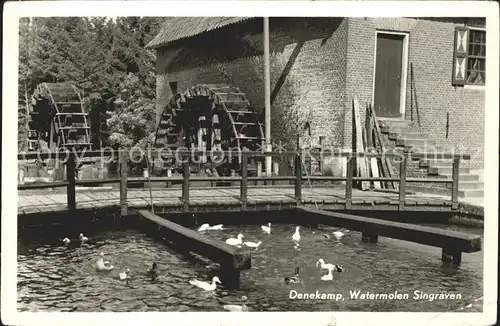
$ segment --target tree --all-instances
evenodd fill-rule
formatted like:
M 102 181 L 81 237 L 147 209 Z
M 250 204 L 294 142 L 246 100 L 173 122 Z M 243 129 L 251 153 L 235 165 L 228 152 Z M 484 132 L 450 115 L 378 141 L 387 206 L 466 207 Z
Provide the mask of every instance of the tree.
M 19 85 L 26 85 L 30 94 L 40 82 L 70 82 L 76 84 L 82 92 L 85 106 L 90 114 L 91 120 L 92 140 L 95 145 L 110 145 L 117 147 L 146 146 L 151 141 L 155 126 L 154 102 L 155 96 L 155 53 L 151 50 L 147 50 L 143 47 L 154 37 L 159 30 L 161 19 L 148 17 L 120 17 L 115 21 L 105 17 L 39 17 L 20 20 L 20 48 Z

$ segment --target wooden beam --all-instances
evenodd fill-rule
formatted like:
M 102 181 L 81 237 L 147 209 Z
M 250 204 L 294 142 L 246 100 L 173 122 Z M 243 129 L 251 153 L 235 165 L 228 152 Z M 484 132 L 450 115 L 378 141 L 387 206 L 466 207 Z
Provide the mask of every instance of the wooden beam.
M 457 157 L 453 159 L 452 174 L 452 194 L 451 198 L 452 204 L 452 209 L 454 210 L 458 209 L 458 199 L 459 179 L 459 171 L 460 159 L 461 158 Z
M 366 150 L 369 152 L 376 152 L 373 140 L 373 121 L 369 106 L 367 104 L 366 109 L 365 131 L 366 143 Z M 378 159 L 376 157 L 372 157 L 369 159 L 369 163 L 373 177 L 378 177 L 380 176 L 378 163 Z M 381 182 L 377 181 L 374 181 L 374 185 L 375 189 L 381 189 Z
M 460 232 L 405 223 L 395 222 L 372 218 L 334 212 L 324 211 L 312 208 L 301 207 L 297 208 L 306 214 L 302 217 L 306 219 L 312 215 L 317 218 L 319 223 L 329 225 L 342 227 L 362 232 L 373 237 L 374 235 L 387 237 L 436 247 L 445 248 L 447 252 L 452 247 L 454 252 L 476 252 L 481 250 L 481 236 Z
M 247 270 L 251 268 L 251 252 L 244 250 L 204 235 L 199 232 L 192 230 L 170 221 L 144 210 L 137 212 L 143 221 L 148 221 L 153 224 L 153 228 L 162 235 L 164 234 L 179 247 L 191 252 L 198 254 L 215 262 L 220 265 L 222 274 L 227 277 L 221 280 L 225 286 L 236 287 L 239 283 L 239 272 L 243 270 Z M 237 281 L 233 278 L 238 277 Z M 232 279 L 228 279 L 229 275 Z
M 370 113 L 374 124 L 376 139 L 380 147 L 381 153 L 387 153 L 386 147 L 385 147 L 377 117 L 375 112 L 371 105 L 369 104 Z M 381 158 L 382 167 L 384 171 L 385 177 L 390 177 L 394 176 L 394 172 L 389 156 L 385 155 Z M 398 186 L 393 183 L 390 183 L 394 189 L 398 189 Z
M 356 146 L 354 152 L 364 152 L 362 129 L 361 124 L 358 99 L 357 101 L 356 97 L 353 101 L 353 109 L 354 113 L 353 116 L 356 136 L 355 141 Z M 357 169 L 361 177 L 369 177 L 368 173 L 367 166 L 365 158 L 358 157 L 356 161 L 357 161 Z M 369 181 L 361 181 L 361 190 L 365 190 L 369 189 Z
M 272 152 L 271 143 L 271 89 L 270 56 L 270 46 L 269 23 L 269 17 L 263 17 L 264 58 L 264 83 L 265 117 L 265 152 Z M 266 176 L 271 176 L 272 162 L 272 157 L 267 155 L 265 159 L 266 165 Z

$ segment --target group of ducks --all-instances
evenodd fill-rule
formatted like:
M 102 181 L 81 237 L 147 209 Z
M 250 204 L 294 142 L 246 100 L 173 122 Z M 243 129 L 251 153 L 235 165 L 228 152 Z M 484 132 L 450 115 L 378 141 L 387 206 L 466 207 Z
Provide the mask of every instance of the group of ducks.
M 320 278 L 325 281 L 333 280 L 333 272 L 341 272 L 344 270 L 342 265 L 326 263 L 323 259 L 319 259 L 316 265 L 321 267 L 322 270 L 325 269 L 329 272 Z M 262 243 L 262 241 L 254 242 L 243 242 L 244 237 L 240 232 L 236 238 L 230 238 L 225 241 L 227 244 L 240 247 L 244 245 L 248 247 L 258 248 Z M 218 277 L 214 276 L 211 283 L 194 280 L 190 281 L 190 284 L 197 286 L 208 291 L 213 291 L 216 289 L 217 283 L 221 283 Z M 299 274 L 299 267 L 296 267 L 295 271 L 295 275 L 285 277 L 283 281 L 287 284 L 292 283 L 300 283 Z M 223 224 L 220 224 L 211 226 L 205 223 L 197 230 L 201 232 L 209 230 L 224 230 Z M 292 235 L 292 239 L 297 245 L 301 238 L 300 227 L 296 226 L 294 234 Z M 271 234 L 271 223 L 261 226 L 262 231 L 268 234 Z M 338 240 L 345 234 L 339 231 L 336 231 L 332 233 Z M 325 233 L 322 237 L 329 238 Z
M 112 271 L 115 267 L 108 261 L 104 261 L 104 257 L 105 253 L 101 252 L 97 261 L 95 265 L 97 271 L 101 271 L 108 272 Z M 159 278 L 158 267 L 157 263 L 153 262 L 151 267 L 145 271 L 145 275 L 153 282 Z M 119 272 L 118 276 L 121 281 L 125 281 L 127 285 L 128 285 L 131 278 L 130 273 L 130 269 L 128 268 L 123 272 Z
M 79 238 L 81 244 L 84 244 L 89 241 L 89 238 L 83 235 L 83 233 L 80 233 Z M 69 245 L 71 242 L 72 241 L 68 238 L 66 237 L 63 239 L 62 240 L 65 245 Z
M 333 280 L 333 271 L 341 273 L 343 269 L 342 265 L 326 263 L 323 259 L 319 259 L 315 266 L 320 266 L 322 270 L 324 269 L 328 270 L 328 274 L 322 276 L 320 279 L 326 281 Z M 189 281 L 190 284 L 206 291 L 214 291 L 221 282 L 217 276 L 213 276 L 212 282 L 206 282 L 195 279 Z M 262 241 L 254 242 L 247 241 L 243 242 L 244 237 L 241 233 L 235 238 L 230 238 L 225 241 L 227 244 L 240 247 L 244 245 L 248 247 L 257 248 L 262 244 Z M 104 260 L 105 253 L 101 252 L 95 266 L 97 271 L 111 272 L 115 267 L 108 261 Z M 156 281 L 159 277 L 157 262 L 153 262 L 151 268 L 147 269 L 145 275 L 152 281 Z M 248 299 L 244 296 L 242 297 L 243 305 L 224 305 L 224 310 L 235 311 L 249 311 L 244 302 Z M 299 275 L 299 267 L 295 267 L 295 275 L 285 277 L 283 281 L 287 284 L 300 282 Z M 201 232 L 211 230 L 224 230 L 223 224 L 214 225 L 204 224 L 197 230 Z M 125 271 L 118 274 L 119 279 L 123 281 L 128 285 L 131 278 L 129 267 Z M 292 239 L 297 245 L 301 238 L 300 231 L 300 227 L 296 226 Z M 271 234 L 271 222 L 266 225 L 262 225 L 261 229 L 264 233 Z M 79 239 L 82 244 L 90 240 L 80 232 Z M 343 237 L 343 232 L 337 231 L 332 234 L 337 238 Z M 65 237 L 62 241 L 67 245 L 72 241 Z
M 333 273 L 334 271 L 339 273 L 344 271 L 344 269 L 342 265 L 338 264 L 325 263 L 324 259 L 319 259 L 317 263 L 316 262 L 316 266 L 320 266 L 322 270 L 327 268 L 328 272 L 328 273 L 322 276 L 321 280 L 325 281 L 329 281 L 333 280 Z M 295 267 L 295 275 L 293 276 L 288 276 L 284 278 L 284 282 L 287 284 L 292 283 L 300 283 L 299 274 L 299 267 Z
M 225 243 L 231 245 L 241 247 L 242 245 L 253 248 L 258 248 L 262 243 L 262 241 L 255 242 L 247 241 L 243 242 L 243 238 L 244 238 L 243 234 L 239 233 L 236 238 L 230 238 L 225 241 Z M 213 227 L 206 223 L 202 224 L 198 230 L 201 232 L 211 230 L 224 230 L 223 224 L 214 225 Z M 292 241 L 299 242 L 301 237 L 299 232 L 300 226 L 296 226 L 295 232 L 292 236 Z M 261 228 L 264 233 L 271 234 L 271 222 L 266 225 L 262 225 Z
M 104 252 L 101 252 L 95 264 L 95 267 L 97 271 L 105 272 L 109 272 L 114 270 L 114 266 L 108 261 L 104 261 Z M 151 281 L 155 281 L 159 277 L 158 272 L 158 267 L 156 262 L 153 262 L 151 268 L 147 269 L 145 275 L 151 279 Z M 128 268 L 124 271 L 119 273 L 118 276 L 120 280 L 125 281 L 128 285 L 130 278 L 130 269 Z M 89 238 L 80 233 L 79 238 L 81 245 L 86 244 L 89 240 Z M 70 238 L 65 237 L 62 241 L 67 247 L 71 242 Z

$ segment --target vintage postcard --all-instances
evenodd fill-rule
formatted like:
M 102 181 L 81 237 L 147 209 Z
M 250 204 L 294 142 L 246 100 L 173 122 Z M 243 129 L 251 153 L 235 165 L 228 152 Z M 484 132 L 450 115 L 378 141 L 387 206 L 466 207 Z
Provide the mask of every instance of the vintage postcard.
M 38 1 L 5 3 L 3 24 L 2 251 L 2 320 L 4 324 L 120 324 L 130 322 L 164 325 L 397 325 L 410 322 L 420 325 L 494 325 L 497 314 L 499 17 L 498 3 L 486 1 L 405 2 L 393 1 Z

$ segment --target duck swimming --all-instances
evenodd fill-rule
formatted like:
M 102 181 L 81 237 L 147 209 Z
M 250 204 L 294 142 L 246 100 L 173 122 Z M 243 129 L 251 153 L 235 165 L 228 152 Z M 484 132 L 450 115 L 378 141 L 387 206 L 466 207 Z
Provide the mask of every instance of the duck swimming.
M 320 265 L 322 269 L 335 269 L 335 265 L 331 264 L 326 264 L 323 259 L 319 259 L 317 263 L 316 262 L 316 266 Z
M 104 261 L 103 257 L 105 253 L 101 252 L 100 254 L 100 258 L 97 260 L 96 265 L 96 269 L 99 271 L 110 271 L 114 269 L 114 266 L 108 261 Z
M 210 226 L 208 225 L 210 224 L 204 223 L 206 224 L 202 224 L 198 230 L 199 231 L 201 232 L 202 231 L 208 230 Z
M 328 274 L 322 276 L 321 279 L 321 280 L 326 281 L 333 280 L 333 273 L 332 275 L 333 268 L 331 267 L 329 268 L 328 269 Z
M 284 278 L 284 282 L 287 284 L 292 283 L 298 283 L 300 282 L 299 277 L 299 267 L 296 267 L 295 270 L 295 275 L 290 277 L 288 277 L 288 276 Z
M 339 231 L 335 231 L 334 233 L 333 231 L 333 235 L 338 239 L 340 239 L 343 235 L 344 237 L 344 233 Z
M 211 226 L 207 229 L 210 230 L 223 230 L 223 224 L 219 224 L 217 225 Z
M 242 303 L 241 305 L 224 305 L 223 308 L 231 312 L 240 312 L 249 311 L 248 307 L 244 304 L 247 299 L 246 295 L 241 297 Z
M 299 230 L 299 226 L 297 226 L 295 232 L 292 237 L 293 240 L 297 242 L 300 241 L 301 236 L 300 235 Z
M 83 243 L 89 240 L 90 239 L 82 234 L 84 233 L 80 233 L 79 238 L 82 243 Z
M 71 242 L 69 238 L 66 237 L 62 240 L 65 245 L 67 245 Z
M 230 245 L 241 245 L 242 243 L 242 238 L 244 237 L 241 233 L 239 234 L 238 234 L 237 238 L 230 238 L 226 240 L 226 243 Z
M 263 225 L 261 227 L 262 231 L 263 231 L 268 234 L 271 234 L 271 223 L 267 223 L 269 224 L 267 226 Z
M 127 286 L 129 283 L 130 277 L 129 273 L 130 275 L 130 270 L 127 268 L 125 272 L 123 272 L 119 273 L 119 279 L 123 281 L 123 280 L 126 281 Z
M 216 288 L 216 283 L 222 284 L 217 276 L 214 276 L 212 280 L 212 283 L 205 282 L 194 279 L 189 281 L 190 284 L 198 287 L 206 291 L 214 291 Z
M 262 241 L 260 241 L 256 243 L 254 242 L 245 242 L 242 244 L 248 247 L 257 248 L 262 244 Z
M 333 266 L 335 266 L 335 271 L 340 273 L 341 272 L 345 271 L 344 270 L 343 266 L 339 264 Z
M 343 271 L 343 269 L 342 265 L 333 265 L 333 267 L 331 266 L 329 266 L 328 271 L 329 271 L 328 274 L 322 276 L 321 279 L 321 280 L 328 281 L 333 279 L 333 276 L 332 271 L 339 272 L 339 273 Z M 332 264 L 327 264 L 330 265 Z
M 158 277 L 157 263 L 155 262 L 153 262 L 152 267 L 149 269 L 148 269 L 146 273 L 147 275 L 151 280 L 151 281 L 155 281 Z

